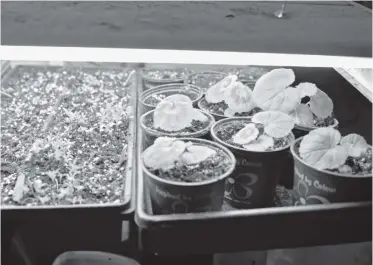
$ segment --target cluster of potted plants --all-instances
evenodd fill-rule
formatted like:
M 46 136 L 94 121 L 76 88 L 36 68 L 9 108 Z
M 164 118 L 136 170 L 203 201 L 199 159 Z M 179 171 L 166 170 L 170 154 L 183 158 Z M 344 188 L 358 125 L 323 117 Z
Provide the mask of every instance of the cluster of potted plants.
M 289 167 L 289 153 L 292 163 L 287 171 L 294 180 L 294 205 L 369 200 L 371 195 L 372 167 L 372 150 L 365 140 L 357 134 L 352 134 L 342 137 L 336 128 L 338 123 L 333 113 L 333 103 L 329 96 L 314 84 L 306 82 L 294 85 L 295 77 L 293 70 L 280 68 L 265 73 L 253 83 L 244 82 L 235 74 L 215 72 L 193 73 L 186 82 L 200 89 L 202 97 L 198 102 L 199 109 L 194 108 L 196 98 L 176 91 L 159 102 L 155 109 L 144 114 L 141 118 L 140 123 L 147 138 L 141 160 L 147 181 L 154 213 L 171 213 L 213 211 L 221 209 L 224 200 L 236 208 L 272 207 L 278 180 L 284 173 L 284 166 Z

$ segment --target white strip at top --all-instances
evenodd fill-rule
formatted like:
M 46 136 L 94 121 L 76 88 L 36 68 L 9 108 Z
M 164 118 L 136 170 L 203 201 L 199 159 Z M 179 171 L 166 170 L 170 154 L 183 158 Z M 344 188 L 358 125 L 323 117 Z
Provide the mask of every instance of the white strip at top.
M 116 48 L 92 48 L 70 47 L 53 47 L 31 46 L 0 46 L 0 60 L 27 61 L 45 61 L 100 62 L 152 63 L 169 64 L 199 64 L 222 65 L 260 65 L 264 66 L 323 67 L 354 68 L 372 68 L 373 64 L 372 58 L 349 57 L 337 56 L 312 55 L 290 54 L 262 53 L 238 52 L 197 51 L 183 50 L 134 49 Z

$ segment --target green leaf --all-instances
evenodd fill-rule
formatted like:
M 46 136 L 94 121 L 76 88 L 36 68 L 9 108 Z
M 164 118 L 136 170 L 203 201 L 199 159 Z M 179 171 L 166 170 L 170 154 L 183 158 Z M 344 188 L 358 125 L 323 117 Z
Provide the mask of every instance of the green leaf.
M 359 157 L 365 153 L 368 148 L 368 145 L 365 139 L 361 136 L 357 134 L 349 134 L 341 139 L 341 145 L 345 146 L 347 148 L 348 154 L 349 156 L 354 157 Z
M 227 88 L 225 92 L 225 96 L 224 100 L 228 107 L 236 113 L 248 112 L 252 110 L 256 105 L 253 99 L 252 92 L 252 90 L 247 86 L 240 82 L 235 82 Z
M 255 85 L 253 92 L 253 96 L 254 100 L 258 106 L 264 110 L 280 111 L 286 113 L 291 113 L 300 102 L 301 98 L 300 90 L 296 88 L 290 86 L 295 80 L 295 76 L 293 70 L 289 69 L 284 69 L 282 68 L 273 70 L 262 76 L 258 79 Z
M 299 104 L 295 109 L 294 113 L 293 113 L 295 121 L 295 125 L 296 124 L 303 126 L 312 127 L 314 124 L 313 115 L 309 107 L 305 104 Z
M 290 134 L 291 131 L 294 127 L 294 119 L 290 116 L 281 112 L 277 111 L 263 111 L 265 112 L 260 112 L 256 114 L 252 117 L 252 121 L 255 123 L 259 123 L 264 125 L 264 129 L 265 133 L 272 137 L 277 138 L 281 138 L 286 136 Z
M 316 85 L 312 83 L 307 82 L 303 82 L 303 83 L 298 84 L 296 88 L 299 90 L 302 98 L 307 96 L 310 97 L 314 96 L 317 92 L 318 89 Z
M 248 124 L 234 135 L 233 138 L 233 142 L 240 145 L 247 144 L 253 141 L 257 138 L 259 134 L 259 130 L 256 128 L 255 124 Z
M 348 156 L 347 149 L 343 146 L 338 145 L 341 139 L 341 135 L 338 131 L 334 129 L 329 127 L 319 128 L 312 131 L 307 135 L 303 138 L 300 144 L 299 152 L 301 157 L 304 161 L 317 169 L 321 170 L 326 169 L 334 169 L 338 168 L 344 164 Z
M 178 131 L 191 126 L 193 120 L 207 121 L 205 120 L 209 119 L 198 110 L 193 108 L 192 101 L 188 96 L 180 94 L 175 94 L 167 97 L 159 103 L 154 111 L 154 127 L 164 130 L 169 132 Z
M 175 138 L 165 137 L 160 137 L 155 140 L 154 144 L 146 149 L 143 154 L 143 159 L 144 163 L 148 168 L 157 169 L 161 169 L 166 170 L 172 168 L 175 164 L 175 162 L 179 160 L 180 156 L 185 150 L 188 144 Z
M 324 92 L 322 90 L 318 89 L 315 95 L 311 97 L 309 104 L 311 110 L 317 117 L 322 118 L 326 118 L 330 116 L 332 114 L 334 105 L 332 101 L 328 95 Z
M 243 145 L 244 148 L 251 151 L 265 151 L 270 148 L 274 146 L 274 141 L 272 137 L 265 135 L 261 135 L 257 140 L 253 141 L 248 144 Z
M 212 86 L 206 91 L 205 98 L 208 103 L 218 103 L 224 101 L 226 89 L 231 85 L 237 80 L 237 76 L 235 75 L 229 75 L 217 83 Z
M 197 164 L 216 154 L 216 151 L 208 147 L 204 146 L 195 145 L 191 145 L 186 148 L 186 149 L 184 153 L 180 156 L 180 160 L 184 163 L 188 165 Z

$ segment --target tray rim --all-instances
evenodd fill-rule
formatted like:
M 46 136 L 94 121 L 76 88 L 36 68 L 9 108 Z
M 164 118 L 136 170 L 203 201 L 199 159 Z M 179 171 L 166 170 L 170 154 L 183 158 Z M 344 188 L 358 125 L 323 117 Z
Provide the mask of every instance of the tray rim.
M 204 213 L 175 214 L 153 215 L 146 212 L 143 193 L 146 194 L 144 176 L 141 167 L 141 163 L 137 162 L 137 194 L 135 216 L 135 223 L 142 229 L 152 229 L 158 226 L 162 226 L 183 225 L 187 223 L 189 224 L 197 222 L 207 222 L 212 220 L 221 219 L 244 218 L 259 216 L 281 215 L 311 212 L 319 212 L 350 208 L 355 208 L 371 206 L 372 202 L 368 201 L 362 202 L 358 202 L 336 203 L 328 205 L 289 206 L 252 209 L 245 209 L 225 211 Z
M 134 210 L 134 206 L 132 202 L 135 196 L 134 185 L 136 173 L 135 158 L 136 149 L 137 120 L 137 107 L 138 103 L 137 99 L 138 93 L 137 89 L 138 83 L 136 72 L 136 68 L 126 67 L 104 67 L 92 65 L 75 65 L 75 62 L 68 62 L 68 65 L 64 64 L 68 61 L 61 62 L 51 61 L 6 61 L 9 62 L 5 70 L 10 69 L 2 78 L 2 82 L 8 78 L 20 67 L 25 66 L 38 67 L 42 68 L 47 67 L 70 67 L 72 68 L 77 67 L 87 69 L 103 69 L 116 70 L 129 71 L 129 78 L 133 78 L 134 82 L 131 89 L 131 105 L 133 108 L 133 117 L 130 122 L 129 128 L 132 133 L 129 137 L 130 139 L 127 149 L 128 149 L 127 158 L 130 163 L 127 163 L 126 168 L 125 178 L 123 182 L 125 187 L 123 191 L 124 195 L 122 203 L 117 204 L 110 203 L 108 204 L 88 204 L 66 205 L 55 205 L 33 206 L 5 206 L 1 204 L 0 207 L 1 213 L 5 215 L 9 212 L 36 211 L 39 210 L 48 210 L 52 211 L 57 210 L 96 209 L 105 209 L 110 208 L 123 210 L 117 214 L 131 214 Z M 3 74 L 3 68 L 1 72 Z
M 142 148 L 143 132 L 140 128 L 137 133 L 137 156 L 136 160 L 137 164 L 136 210 L 135 211 L 135 221 L 139 228 L 144 229 L 153 229 L 157 227 L 164 227 L 181 225 L 186 223 L 191 224 L 191 223 L 206 222 L 219 219 L 246 218 L 268 215 L 279 215 L 309 213 L 319 213 L 332 210 L 349 209 L 364 208 L 372 205 L 372 201 L 358 202 L 351 202 L 335 203 L 328 205 L 287 206 L 281 207 L 276 207 L 253 209 L 241 209 L 226 211 L 225 210 L 223 216 L 221 212 L 199 213 L 159 215 L 153 215 L 146 212 L 144 198 L 143 194 L 146 193 L 144 176 L 139 159 Z M 266 67 L 266 65 L 261 65 L 257 64 L 253 65 L 233 65 L 229 64 L 211 65 L 204 65 L 200 64 L 196 65 L 179 63 L 181 64 L 155 63 L 145 63 L 143 68 L 150 68 L 154 67 L 159 69 L 168 67 L 169 68 L 175 67 L 180 68 L 191 67 L 192 70 L 204 70 L 207 68 L 212 71 L 223 66 L 238 68 L 250 66 L 259 67 Z M 337 75 L 336 67 L 325 67 L 326 68 L 335 70 Z M 300 66 L 298 67 L 312 68 L 316 68 L 313 66 Z M 267 67 L 275 67 L 273 64 Z M 140 87 L 140 93 L 143 91 Z M 138 84 L 141 85 L 141 80 Z M 318 68 L 324 68 L 322 67 L 315 67 Z

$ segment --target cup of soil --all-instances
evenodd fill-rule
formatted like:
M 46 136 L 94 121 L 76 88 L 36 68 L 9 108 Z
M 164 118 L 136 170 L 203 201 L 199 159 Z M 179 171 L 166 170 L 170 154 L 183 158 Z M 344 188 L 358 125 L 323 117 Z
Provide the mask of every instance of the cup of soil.
M 332 128 L 320 128 L 311 132 L 306 136 L 297 139 L 291 146 L 291 152 L 294 158 L 294 205 L 301 205 L 326 204 L 342 202 L 371 201 L 372 197 L 372 147 L 360 136 L 356 134 L 352 134 L 342 137 L 338 131 Z
M 284 134 L 279 135 L 275 138 L 266 134 L 267 127 L 257 123 L 257 118 L 254 119 L 259 113 L 251 117 L 236 117 L 223 119 L 215 123 L 211 129 L 211 133 L 213 140 L 228 148 L 235 155 L 237 162 L 236 168 L 233 174 L 228 179 L 226 183 L 225 196 L 225 200 L 235 208 L 256 208 L 269 207 L 273 206 L 273 201 L 281 167 L 286 157 L 286 153 L 294 139 L 294 135 L 291 132 L 291 116 L 286 117 L 288 124 Z M 278 120 L 284 120 L 280 116 Z M 250 144 L 240 144 L 245 142 Z M 286 114 L 280 113 L 281 114 L 287 116 Z
M 154 144 L 144 151 L 141 158 L 142 167 L 145 177 L 147 187 L 150 197 L 153 214 L 167 214 L 217 211 L 221 210 L 224 198 L 224 188 L 226 179 L 231 175 L 234 169 L 236 162 L 234 155 L 226 148 L 214 142 L 206 140 L 193 138 L 175 138 L 161 137 L 156 140 Z
M 204 94 L 207 90 L 207 89 L 214 85 L 225 78 L 228 74 L 223 72 L 207 71 L 204 72 L 194 73 L 190 75 L 185 79 L 185 83 L 194 85 L 200 87 Z
M 193 120 L 190 126 L 177 131 L 166 131 L 160 128 L 154 127 L 154 114 L 155 110 L 152 110 L 144 114 L 140 117 L 140 125 L 144 133 L 143 147 L 146 148 L 154 143 L 155 139 L 159 137 L 164 136 L 178 138 L 186 137 L 195 138 L 200 138 L 208 140 L 210 139 L 210 130 L 215 121 L 214 117 L 210 114 L 196 109 L 198 111 L 206 117 L 206 121 Z
M 181 68 L 179 69 L 143 69 L 142 71 L 142 75 L 143 89 L 144 91 L 151 88 L 162 85 L 176 83 L 184 83 L 184 81 L 188 75 L 192 74 L 192 70 L 186 69 Z
M 164 136 L 176 138 L 185 137 L 202 138 L 209 139 L 209 132 L 212 125 L 215 121 L 213 116 L 198 109 L 193 108 L 192 101 L 188 96 L 181 94 L 175 94 L 167 97 L 160 102 L 155 109 L 143 114 L 140 118 L 140 124 L 143 131 L 144 129 L 143 147 L 146 148 L 153 143 L 157 137 Z
M 196 107 L 198 102 L 202 97 L 202 92 L 200 88 L 196 86 L 188 84 L 166 84 L 168 85 L 163 85 L 152 88 L 145 91 L 141 94 L 140 99 L 141 103 L 143 107 L 143 112 L 146 112 L 156 108 L 158 103 L 167 97 L 174 94 L 180 94 L 188 96 L 192 101 L 194 107 Z

